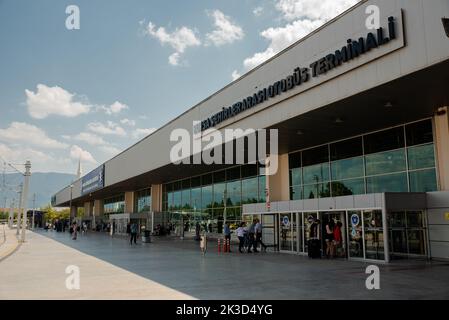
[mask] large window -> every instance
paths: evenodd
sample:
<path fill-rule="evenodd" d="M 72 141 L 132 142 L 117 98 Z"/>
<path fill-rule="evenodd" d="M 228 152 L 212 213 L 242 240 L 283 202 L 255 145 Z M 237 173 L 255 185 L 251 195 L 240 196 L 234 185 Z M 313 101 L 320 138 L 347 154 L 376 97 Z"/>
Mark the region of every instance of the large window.
<path fill-rule="evenodd" d="M 251 203 L 265 202 L 265 176 L 258 174 L 261 172 L 262 166 L 254 164 L 250 164 L 217 171 L 212 173 L 166 184 L 163 185 L 163 211 L 170 211 L 183 212 L 186 214 L 191 214 L 196 216 L 201 215 L 203 219 L 216 221 L 212 228 L 217 228 L 217 222 L 223 221 L 226 214 L 226 220 L 237 222 L 241 220 L 241 208 L 242 204 Z"/>
<path fill-rule="evenodd" d="M 104 200 L 104 214 L 107 215 L 113 214 L 124 213 L 125 209 L 125 198 L 124 194 L 122 194 L 117 196 L 105 199 Z"/>
<path fill-rule="evenodd" d="M 289 167 L 290 199 L 293 200 L 383 192 L 420 192 L 437 191 L 437 186 L 433 137 L 431 120 L 425 120 L 349 139 L 315 148 L 289 154 Z"/>
<path fill-rule="evenodd" d="M 140 213 L 143 212 L 150 212 L 151 210 L 151 188 L 146 189 L 142 190 L 136 192 L 135 195 L 134 208 L 134 212 Z"/>

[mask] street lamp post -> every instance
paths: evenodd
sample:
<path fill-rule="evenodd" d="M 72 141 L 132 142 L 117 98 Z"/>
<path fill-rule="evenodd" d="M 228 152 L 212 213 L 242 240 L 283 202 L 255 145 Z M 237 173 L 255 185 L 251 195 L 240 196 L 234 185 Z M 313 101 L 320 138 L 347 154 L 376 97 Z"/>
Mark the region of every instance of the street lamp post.
<path fill-rule="evenodd" d="M 31 173 L 31 163 L 30 161 L 26 161 L 25 168 L 24 181 L 25 179 L 24 184 L 22 200 L 23 206 L 22 204 L 23 210 L 22 232 L 21 241 L 25 242 L 26 227 L 27 219 L 27 205 L 29 184 Z"/>
<path fill-rule="evenodd" d="M 227 205 L 227 185 L 225 185 L 224 193 L 223 197 L 224 205 L 224 211 L 223 215 L 224 225 L 226 224 L 227 218 L 227 211 L 226 213 Z M 224 231 L 224 228 L 223 229 Z"/>
<path fill-rule="evenodd" d="M 23 184 L 22 182 L 19 186 L 19 192 L 18 190 L 19 196 L 18 211 L 17 218 L 17 222 L 16 235 L 19 236 L 20 232 L 21 219 L 22 209 L 22 194 Z"/>
<path fill-rule="evenodd" d="M 71 226 L 73 222 L 72 213 L 72 196 L 73 184 L 71 184 L 70 187 L 70 194 L 69 211 L 69 221 L 70 225 L 69 227 Z"/>
<path fill-rule="evenodd" d="M 34 230 L 35 224 L 35 207 L 36 195 L 34 192 L 33 199 L 33 204 L 32 219 L 32 230 Z"/>
<path fill-rule="evenodd" d="M 9 212 L 8 223 L 9 228 L 12 228 L 14 216 L 15 199 L 13 198 L 11 203 L 10 204 Z"/>

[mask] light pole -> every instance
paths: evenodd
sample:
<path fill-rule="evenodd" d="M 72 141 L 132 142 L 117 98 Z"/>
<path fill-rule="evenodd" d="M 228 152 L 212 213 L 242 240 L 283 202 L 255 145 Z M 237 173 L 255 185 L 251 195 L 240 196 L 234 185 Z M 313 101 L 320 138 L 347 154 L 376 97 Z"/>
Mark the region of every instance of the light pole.
<path fill-rule="evenodd" d="M 14 216 L 14 209 L 15 203 L 15 199 L 13 198 L 11 203 L 10 204 L 9 215 L 8 220 L 8 224 L 9 228 L 12 228 Z"/>
<path fill-rule="evenodd" d="M 33 205 L 32 220 L 32 230 L 34 230 L 35 224 L 35 207 L 36 195 L 34 192 L 33 199 Z"/>
<path fill-rule="evenodd" d="M 23 214 L 22 229 L 22 233 L 21 242 L 25 242 L 26 225 L 27 219 L 27 205 L 29 184 L 31 173 L 31 163 L 28 159 L 25 164 L 25 169 L 24 180 L 25 180 L 24 184 L 22 201 L 23 203 L 22 208 L 23 206 Z"/>
<path fill-rule="evenodd" d="M 227 185 L 225 184 L 224 194 L 223 197 L 224 205 L 224 209 L 223 218 L 224 222 L 223 226 L 224 225 L 226 224 L 227 216 L 226 207 L 227 209 Z M 223 231 L 224 233 L 224 228 L 222 229 Z"/>
<path fill-rule="evenodd" d="M 21 218 L 22 210 L 22 194 L 23 184 L 22 182 L 19 186 L 19 192 L 18 190 L 19 196 L 18 211 L 17 218 L 17 222 L 16 235 L 18 236 L 20 233 Z"/>
<path fill-rule="evenodd" d="M 72 212 L 72 196 L 73 184 L 70 184 L 70 194 L 69 211 L 69 222 L 70 224 L 69 229 L 70 227 L 71 226 L 73 222 L 72 219 L 73 221 Z"/>

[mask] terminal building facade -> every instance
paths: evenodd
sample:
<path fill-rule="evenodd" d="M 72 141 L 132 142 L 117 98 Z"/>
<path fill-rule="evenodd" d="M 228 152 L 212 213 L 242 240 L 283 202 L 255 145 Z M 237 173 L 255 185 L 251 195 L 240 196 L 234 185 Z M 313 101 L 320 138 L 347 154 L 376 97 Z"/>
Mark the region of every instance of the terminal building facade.
<path fill-rule="evenodd" d="M 74 214 L 77 207 L 84 207 L 85 219 L 93 222 L 114 222 L 116 233 L 126 233 L 126 223 L 134 219 L 147 229 L 160 230 L 159 226 L 173 225 L 178 236 L 194 230 L 197 222 L 207 231 L 220 234 L 225 220 L 233 226 L 244 220 L 261 219 L 264 226 L 264 239 L 273 249 L 291 253 L 306 254 L 311 218 L 326 221 L 330 219 L 342 223 L 344 253 L 347 258 L 381 261 L 404 258 L 449 259 L 449 30 L 444 18 L 449 16 L 449 2 L 445 0 L 423 1 L 378 0 L 361 2 L 275 56 L 190 109 L 153 133 L 54 195 L 52 201 L 55 206 L 70 206 Z M 264 164 L 258 162 L 238 165 L 174 164 L 170 159 L 172 132 L 180 127 L 203 140 L 213 128 L 222 132 L 226 129 L 278 129 L 278 167 L 276 173 L 265 175 Z M 366 29 L 366 7 L 376 5 L 380 10 L 380 29 Z"/>

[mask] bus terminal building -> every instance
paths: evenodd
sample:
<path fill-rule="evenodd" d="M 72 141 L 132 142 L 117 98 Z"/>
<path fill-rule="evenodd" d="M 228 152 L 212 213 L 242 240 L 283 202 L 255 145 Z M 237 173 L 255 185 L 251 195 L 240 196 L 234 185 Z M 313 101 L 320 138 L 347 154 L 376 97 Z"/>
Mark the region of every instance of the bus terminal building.
<path fill-rule="evenodd" d="M 185 112 L 145 138 L 54 195 L 51 202 L 56 206 L 71 206 L 71 213 L 83 206 L 86 221 L 114 223 L 116 233 L 126 233 L 126 223 L 134 219 L 143 227 L 154 231 L 172 225 L 177 236 L 193 233 L 198 222 L 205 231 L 221 234 L 224 221 L 233 227 L 241 221 L 249 221 L 256 217 L 262 221 L 264 228 L 263 241 L 277 251 L 307 255 L 310 224 L 313 218 L 325 221 L 330 219 L 342 223 L 343 243 L 347 259 L 387 261 L 402 258 L 449 259 L 449 30 L 443 19 L 449 17 L 449 2 L 445 0 L 423 1 L 378 0 L 361 2 Z M 172 163 L 171 154 L 174 142 L 169 139 L 175 130 L 188 131 L 194 139 L 206 140 L 212 129 L 223 132 L 227 129 L 277 129 L 277 171 L 267 175 L 265 165 L 259 161 L 240 164 Z M 380 10 L 380 28 L 366 29 L 366 7 L 376 5 Z M 250 148 L 251 140 L 247 138 L 245 150 Z M 273 141 L 269 140 L 267 149 L 272 151 Z"/>

